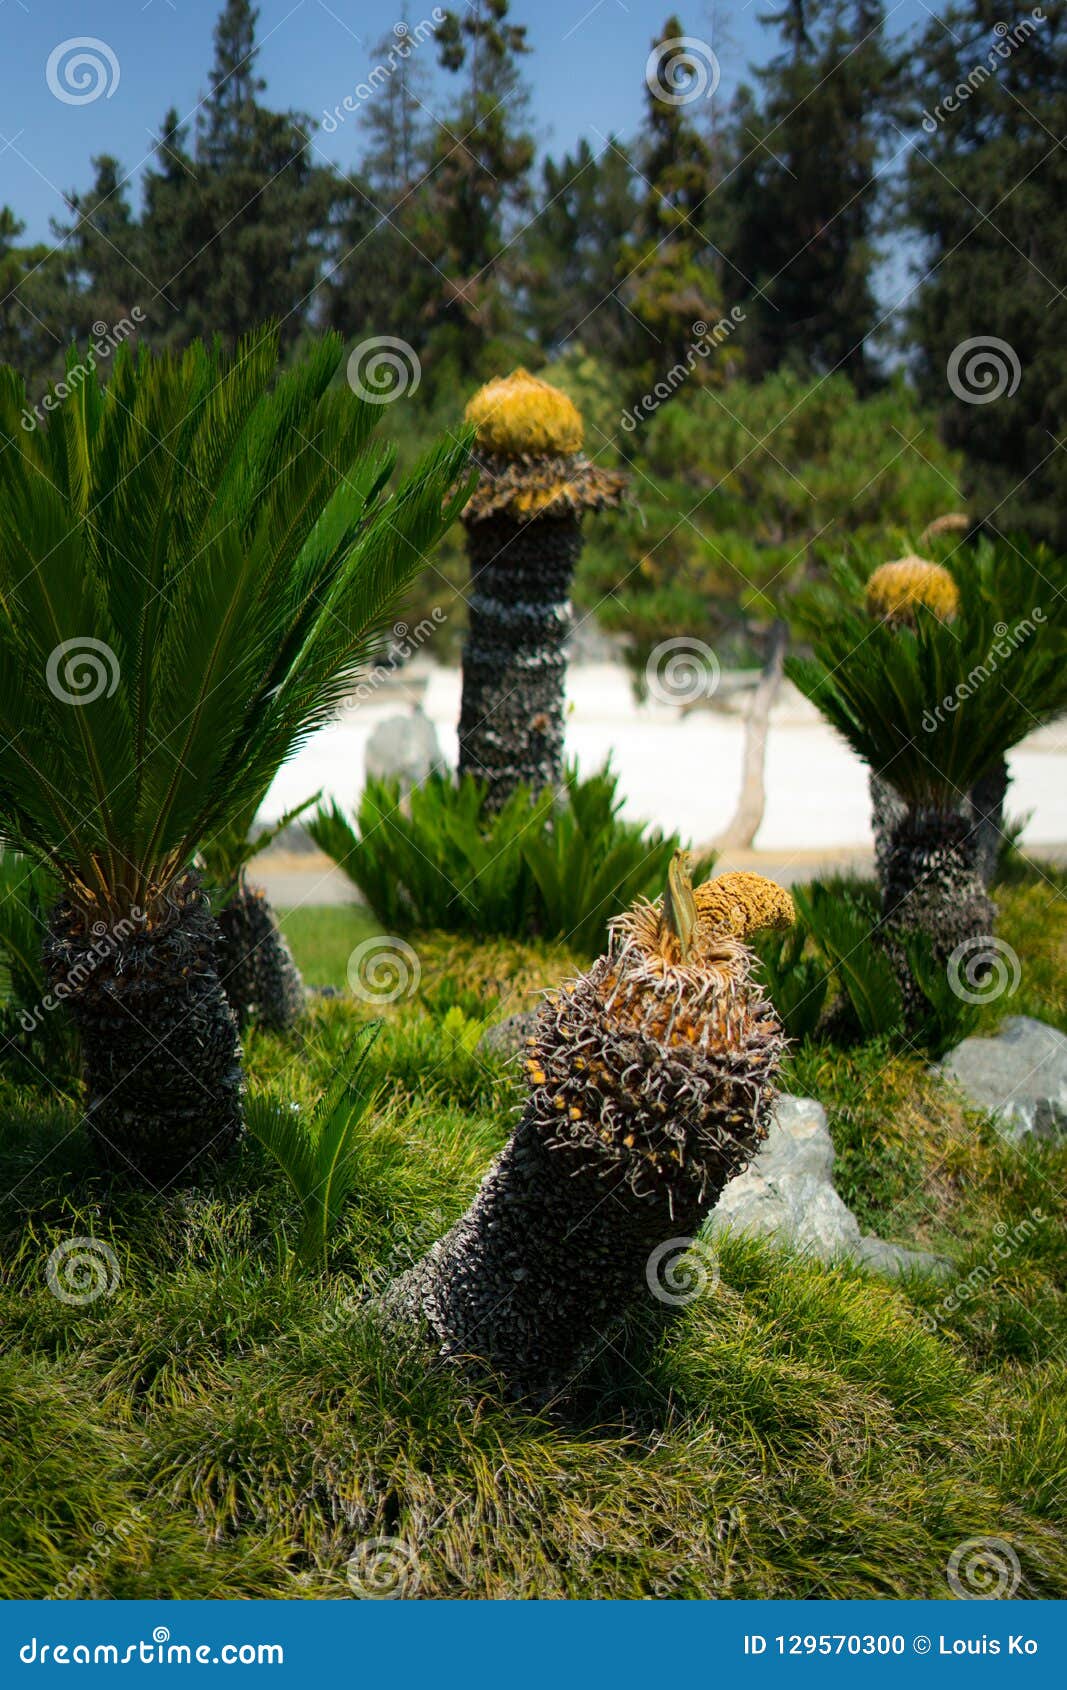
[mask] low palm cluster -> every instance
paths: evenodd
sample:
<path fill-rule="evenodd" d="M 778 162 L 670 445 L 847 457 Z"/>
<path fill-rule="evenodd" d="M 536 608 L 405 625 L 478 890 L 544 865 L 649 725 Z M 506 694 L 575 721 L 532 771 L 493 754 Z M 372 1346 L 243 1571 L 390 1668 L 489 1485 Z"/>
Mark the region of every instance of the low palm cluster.
<path fill-rule="evenodd" d="M 565 771 L 560 793 L 519 788 L 494 806 L 490 786 L 468 774 L 454 780 L 434 774 L 402 804 L 398 782 L 369 779 L 361 795 L 352 827 L 335 802 L 310 819 L 307 831 L 357 888 L 387 932 L 435 929 L 479 935 L 565 939 L 578 952 L 594 957 L 603 947 L 608 922 L 637 898 L 657 891 L 680 839 L 622 817 L 617 775 L 608 767 L 583 779 L 573 766 Z M 698 864 L 702 873 L 710 872 L 712 857 Z"/>
<path fill-rule="evenodd" d="M 845 563 L 836 568 L 831 586 L 809 594 L 798 609 L 798 621 L 814 655 L 788 659 L 786 671 L 882 782 L 888 783 L 901 801 L 887 827 L 882 859 L 881 935 L 897 970 L 910 1020 L 924 1012 L 906 953 L 911 935 L 923 935 L 939 968 L 955 955 L 980 973 L 983 941 L 991 935 L 994 911 L 978 870 L 976 828 L 968 797 L 976 782 L 1031 730 L 1067 708 L 1064 626 L 1052 607 L 1062 591 L 1062 567 L 1056 560 L 1013 547 L 972 557 L 956 579 L 960 599 L 954 617 L 944 619 L 913 594 L 907 616 L 872 622 L 864 606 L 863 578 Z"/>
<path fill-rule="evenodd" d="M 106 390 L 94 372 L 32 433 L 20 427 L 25 387 L 10 368 L 0 373 L 0 760 L 0 838 L 49 867 L 63 887 L 46 939 L 47 975 L 64 988 L 83 1043 L 90 1130 L 106 1162 L 162 1181 L 232 1143 L 240 1130 L 242 1085 L 236 1022 L 218 975 L 215 926 L 193 859 L 264 793 L 281 761 L 332 714 L 372 652 L 397 594 L 411 579 L 464 500 L 465 438 L 434 451 L 393 493 L 386 492 L 394 454 L 371 439 L 382 412 L 336 381 L 341 343 L 325 339 L 292 369 L 279 372 L 277 335 L 267 329 L 247 339 L 230 358 L 197 344 L 179 356 L 117 355 Z"/>

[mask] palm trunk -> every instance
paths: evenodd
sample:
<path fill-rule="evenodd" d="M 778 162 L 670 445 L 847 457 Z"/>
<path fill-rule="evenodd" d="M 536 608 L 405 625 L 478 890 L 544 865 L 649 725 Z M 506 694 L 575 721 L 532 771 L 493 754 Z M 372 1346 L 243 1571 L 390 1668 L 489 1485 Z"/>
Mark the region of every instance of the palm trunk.
<path fill-rule="evenodd" d="M 925 1013 L 925 1000 L 911 972 L 906 953 L 906 941 L 914 934 L 925 936 L 933 964 L 947 970 L 954 956 L 980 969 L 984 941 L 991 937 L 995 910 L 976 870 L 974 827 L 964 815 L 930 810 L 907 811 L 891 832 L 883 891 L 882 932 L 902 988 L 906 1029 L 917 1029 Z"/>
<path fill-rule="evenodd" d="M 780 688 L 788 639 L 788 625 L 780 619 L 773 624 L 763 670 L 746 715 L 742 781 L 740 798 L 733 818 L 714 843 L 718 850 L 748 849 L 752 847 L 764 816 L 766 799 L 765 786 L 766 750 L 770 715 Z"/>
<path fill-rule="evenodd" d="M 225 994 L 236 1015 L 240 1029 L 253 1020 L 271 1031 L 284 1032 L 293 1027 L 305 1009 L 306 995 L 302 978 L 265 894 L 249 886 L 242 873 L 235 891 L 217 915 L 220 934 L 218 968 Z"/>
<path fill-rule="evenodd" d="M 521 783 L 536 790 L 558 786 L 562 780 L 565 659 L 564 645 L 571 626 L 570 587 L 581 544 L 580 521 L 573 514 L 521 523 L 499 513 L 468 525 L 471 584 L 469 629 L 463 652 L 463 682 L 459 734 L 459 769 L 488 783 L 490 808 L 498 808 Z"/>
<path fill-rule="evenodd" d="M 513 1396 L 542 1405 L 567 1392 L 631 1308 L 677 1307 L 699 1292 L 708 1275 L 707 1250 L 695 1236 L 729 1179 L 742 1170 L 765 1137 L 783 1039 L 780 1026 L 749 972 L 749 955 L 736 940 L 717 938 L 719 918 L 698 910 L 689 888 L 691 949 L 687 963 L 673 963 L 663 935 L 684 905 L 639 906 L 616 926 L 608 954 L 577 980 L 549 995 L 539 1011 L 526 1065 L 529 1096 L 520 1122 L 463 1218 L 385 1294 L 390 1316 L 428 1328 L 442 1358 L 488 1364 Z M 778 920 L 767 902 L 758 920 Z M 710 887 L 729 892 L 730 876 Z M 688 1267 L 678 1261 L 696 1244 Z M 779 909 L 786 896 L 772 888 Z"/>
<path fill-rule="evenodd" d="M 208 1160 L 229 1151 L 240 1134 L 242 1081 L 236 1020 L 223 992 L 216 966 L 217 928 L 196 875 L 189 874 L 169 892 L 160 912 L 147 921 L 130 917 L 109 929 L 102 923 L 90 924 L 84 910 L 66 901 L 54 910 L 45 944 L 45 969 L 54 994 L 64 999 L 81 1036 L 87 1089 L 86 1122 L 99 1155 L 106 1167 L 159 1186 L 198 1178 Z"/>
<path fill-rule="evenodd" d="M 960 811 L 971 830 L 975 869 L 983 885 L 988 887 L 994 879 L 1003 843 L 1003 807 L 1009 780 L 1006 761 L 1002 758 L 994 762 L 975 782 Z M 877 876 L 881 885 L 886 887 L 892 848 L 892 835 L 907 814 L 907 806 L 885 777 L 872 772 L 869 784 L 872 808 L 872 828 Z"/>
<path fill-rule="evenodd" d="M 389 1305 L 411 1319 L 425 1321 L 448 1360 L 483 1358 L 501 1375 L 514 1396 L 541 1405 L 567 1392 L 617 1327 L 621 1316 L 636 1302 L 651 1299 L 646 1273 L 656 1247 L 672 1240 L 692 1240 L 727 1180 L 726 1167 L 703 1189 L 695 1170 L 685 1193 L 674 1192 L 673 1212 L 666 1194 L 637 1196 L 624 1176 L 576 1151 L 553 1148 L 530 1106 L 508 1144 L 491 1169 L 466 1215 L 389 1291 Z"/>

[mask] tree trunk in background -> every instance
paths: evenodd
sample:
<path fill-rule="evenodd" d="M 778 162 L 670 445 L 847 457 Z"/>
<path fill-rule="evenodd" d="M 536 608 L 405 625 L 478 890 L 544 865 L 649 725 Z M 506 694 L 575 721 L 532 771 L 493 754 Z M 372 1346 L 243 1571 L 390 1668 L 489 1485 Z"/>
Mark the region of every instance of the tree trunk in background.
<path fill-rule="evenodd" d="M 53 913 L 44 948 L 45 969 L 53 991 L 63 997 L 81 1036 L 88 1093 L 86 1120 L 101 1159 L 108 1168 L 160 1187 L 176 1181 L 193 1182 L 203 1174 L 207 1162 L 231 1149 L 240 1134 L 242 1081 L 237 1023 L 220 983 L 216 960 L 218 930 L 196 876 L 190 873 L 170 891 L 160 911 L 153 912 L 151 925 L 134 917 L 110 928 L 102 922 L 90 925 L 84 911 L 65 901 Z"/>
<path fill-rule="evenodd" d="M 302 978 L 265 894 L 249 885 L 242 873 L 234 893 L 217 915 L 220 937 L 218 952 L 218 970 L 226 996 L 242 1029 L 251 1021 L 277 1033 L 291 1029 L 305 1009 L 306 995 Z"/>
<path fill-rule="evenodd" d="M 751 849 L 764 816 L 766 800 L 765 777 L 766 750 L 770 715 L 780 689 L 788 640 L 788 629 L 785 621 L 777 620 L 771 628 L 767 656 L 746 716 L 741 792 L 737 808 L 732 819 L 714 843 L 717 850 Z"/>
<path fill-rule="evenodd" d="M 498 808 L 521 783 L 537 790 L 560 785 L 563 769 L 565 659 L 564 644 L 571 625 L 570 587 L 581 544 L 580 520 L 571 515 L 522 523 L 499 513 L 468 526 L 471 579 L 468 632 L 463 653 L 462 700 L 459 727 L 459 773 L 475 775 L 489 785 L 489 808 Z"/>

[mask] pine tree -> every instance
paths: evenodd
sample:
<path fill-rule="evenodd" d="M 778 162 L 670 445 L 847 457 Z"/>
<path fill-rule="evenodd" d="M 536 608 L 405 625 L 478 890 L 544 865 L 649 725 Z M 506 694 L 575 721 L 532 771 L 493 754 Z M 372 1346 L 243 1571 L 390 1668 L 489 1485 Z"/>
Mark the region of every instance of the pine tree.
<path fill-rule="evenodd" d="M 712 152 L 694 117 L 708 67 L 669 45 L 685 35 L 680 20 L 672 15 L 652 48 L 661 65 L 660 78 L 648 78 L 646 129 L 637 146 L 638 170 L 648 186 L 637 216 L 633 238 L 622 247 L 618 292 L 634 320 L 645 330 L 642 348 L 631 368 L 634 392 L 644 391 L 675 366 L 689 367 L 689 379 L 699 386 L 719 382 L 731 363 L 729 351 L 690 361 L 690 348 L 704 340 L 708 327 L 721 318 L 723 297 L 718 248 L 712 239 L 711 218 L 716 176 Z M 692 79 L 688 91 L 681 79 Z"/>
<path fill-rule="evenodd" d="M 429 112 L 429 45 L 406 22 L 376 44 L 371 54 L 375 65 L 387 70 L 386 79 L 370 83 L 372 97 L 364 97 L 354 120 L 366 141 L 359 167 L 346 173 L 343 185 L 348 191 L 339 222 L 338 256 L 321 291 L 324 321 L 347 337 L 389 334 L 403 337 L 421 353 L 440 280 L 417 246 L 420 211 L 430 191 L 428 178 L 431 131 Z"/>
<path fill-rule="evenodd" d="M 843 368 L 862 391 L 875 374 L 868 340 L 879 321 L 872 280 L 878 168 L 893 66 L 885 42 L 882 0 L 790 0 L 786 8 L 764 20 L 780 30 L 784 49 L 757 75 L 762 98 L 744 87 L 735 104 L 733 145 L 736 157 L 727 188 L 733 219 L 729 292 L 744 300 L 747 320 L 744 342 L 752 372 L 759 376 L 789 363 L 821 373 Z"/>
<path fill-rule="evenodd" d="M 632 232 L 638 209 L 634 173 L 628 150 L 611 138 L 597 156 L 583 136 L 574 154 L 544 160 L 540 208 L 523 243 L 525 312 L 541 345 L 551 349 L 570 335 L 590 353 L 621 362 L 630 357 L 637 336 L 640 351 L 645 340 L 616 293 L 619 251 Z"/>
<path fill-rule="evenodd" d="M 973 512 L 1001 532 L 1022 526 L 1062 547 L 1067 543 L 1067 455 L 1058 447 L 1067 410 L 1067 370 L 1062 351 L 1067 332 L 1067 303 L 1062 292 L 1067 264 L 1067 155 L 1059 141 L 1067 131 L 1067 6 L 1053 0 L 1008 26 L 992 0 L 964 0 L 927 29 L 906 61 L 915 138 L 906 175 L 904 214 L 922 239 L 922 276 L 909 326 L 920 347 L 919 375 L 926 393 L 942 408 L 947 437 L 970 458 Z"/>
<path fill-rule="evenodd" d="M 526 127 L 528 96 L 520 75 L 519 59 L 529 51 L 524 27 L 509 23 L 510 0 L 474 0 L 462 16 L 448 10 L 437 32 L 441 66 L 462 80 L 460 91 L 436 129 L 430 149 L 431 190 L 421 209 L 416 244 L 443 276 L 432 312 L 440 342 L 451 351 L 464 375 L 477 370 L 486 340 L 508 328 L 514 315 L 510 287 L 517 254 L 509 244 L 515 234 L 515 220 L 530 208 L 534 142 Z"/>
<path fill-rule="evenodd" d="M 76 291 L 67 254 L 40 243 L 27 247 L 19 245 L 25 226 L 8 206 L 0 204 L 0 363 L 9 363 L 25 377 L 35 398 L 49 379 L 61 373 L 64 352 L 76 332 Z"/>
<path fill-rule="evenodd" d="M 83 195 L 73 191 L 66 196 L 73 219 L 68 225 L 58 221 L 53 225 L 56 235 L 63 240 L 71 272 L 79 278 L 74 330 L 79 341 L 87 339 L 94 325 L 104 324 L 109 329 L 123 322 L 129 322 L 135 305 L 147 316 L 157 308 L 158 294 L 142 264 L 141 232 L 129 200 L 118 159 L 106 153 L 91 160 L 95 174 L 92 188 Z"/>
<path fill-rule="evenodd" d="M 246 0 L 227 0 L 216 28 L 210 91 L 202 105 L 191 156 L 174 114 L 168 113 L 157 152 L 158 166 L 147 178 L 144 222 L 145 270 L 157 280 L 170 324 L 167 337 L 183 343 L 194 336 L 219 334 L 230 345 L 254 323 L 273 318 L 282 325 L 283 340 L 292 343 L 308 321 L 313 291 L 320 276 L 334 209 L 341 195 L 334 171 L 314 161 L 310 140 L 310 119 L 296 112 L 274 112 L 259 102 L 265 85 L 257 70 L 256 25 L 259 11 Z"/>

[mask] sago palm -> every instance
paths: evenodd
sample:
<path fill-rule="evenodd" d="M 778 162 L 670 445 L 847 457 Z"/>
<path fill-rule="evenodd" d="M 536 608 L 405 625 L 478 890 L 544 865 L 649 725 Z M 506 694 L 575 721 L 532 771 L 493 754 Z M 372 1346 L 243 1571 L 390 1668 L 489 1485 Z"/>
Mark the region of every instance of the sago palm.
<path fill-rule="evenodd" d="M 297 367 L 279 374 L 276 335 L 267 329 L 246 340 L 231 358 L 197 345 L 180 356 L 118 355 L 106 390 L 92 373 L 32 432 L 20 426 L 26 392 L 12 369 L 0 370 L 0 836 L 51 866 L 65 888 L 45 941 L 48 974 L 72 987 L 67 1000 L 83 1040 L 90 1129 L 107 1163 L 160 1180 L 176 1176 L 231 1142 L 240 1129 L 238 1032 L 216 972 L 216 929 L 192 862 L 197 851 L 245 811 L 292 749 L 329 718 L 371 652 L 393 602 L 462 504 L 466 441 L 440 447 L 391 495 L 386 490 L 394 454 L 370 440 L 383 411 L 335 382 L 341 343 L 326 339 Z"/>
<path fill-rule="evenodd" d="M 692 890 L 684 852 L 675 854 L 662 901 L 640 900 L 614 923 L 608 950 L 585 974 L 545 997 L 528 1044 L 526 1107 L 468 1211 L 386 1294 L 386 1308 L 392 1317 L 427 1329 L 441 1356 L 457 1362 L 487 1361 L 514 1395 L 540 1404 L 568 1391 L 626 1313 L 650 1297 L 671 1308 L 689 1300 L 678 1291 L 679 1260 L 695 1245 L 697 1277 L 704 1273 L 697 1231 L 728 1181 L 746 1165 L 766 1135 L 784 1041 L 780 1024 L 753 972 L 747 940 L 762 930 L 789 926 L 795 913 L 788 892 L 754 874 L 727 875 Z"/>
<path fill-rule="evenodd" d="M 801 609 L 802 625 L 815 656 L 789 659 L 786 672 L 877 776 L 889 782 L 904 802 L 885 843 L 881 930 L 900 974 L 906 1009 L 922 1010 L 907 969 L 906 942 L 911 933 L 925 934 L 936 962 L 943 966 L 956 954 L 956 968 L 981 971 L 982 941 L 990 935 L 994 911 L 976 867 L 976 822 L 965 801 L 976 780 L 1036 726 L 1067 708 L 1064 625 L 1058 608 L 1062 567 L 1048 559 L 1042 569 L 1020 552 L 999 559 L 997 599 L 983 590 L 961 591 L 958 613 L 949 623 L 918 603 L 908 625 L 872 621 L 857 603 L 856 576 L 843 566 L 836 572 L 834 590 L 811 595 Z"/>

